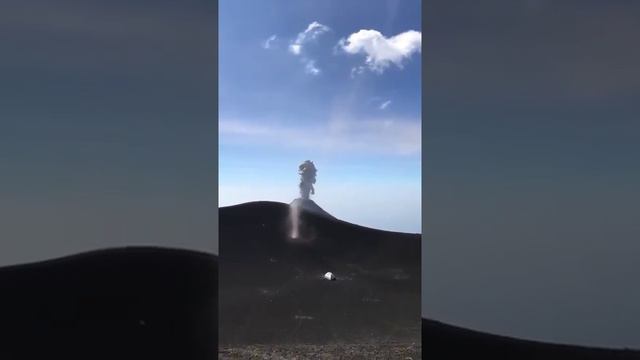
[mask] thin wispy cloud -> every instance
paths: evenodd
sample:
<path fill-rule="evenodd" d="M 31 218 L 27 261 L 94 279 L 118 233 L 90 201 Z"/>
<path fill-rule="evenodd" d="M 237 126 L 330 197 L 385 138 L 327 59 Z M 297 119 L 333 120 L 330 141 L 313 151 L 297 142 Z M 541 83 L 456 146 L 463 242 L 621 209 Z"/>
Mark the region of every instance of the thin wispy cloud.
<path fill-rule="evenodd" d="M 358 75 L 362 74 L 365 70 L 366 68 L 363 66 L 359 66 L 351 69 L 350 76 L 351 78 L 355 78 Z"/>
<path fill-rule="evenodd" d="M 320 69 L 316 67 L 315 62 L 314 60 L 305 59 L 303 60 L 305 63 L 305 72 L 312 75 L 319 75 L 321 71 L 320 70 Z"/>
<path fill-rule="evenodd" d="M 273 47 L 273 43 L 277 40 L 277 36 L 276 35 L 272 35 L 266 40 L 262 43 L 262 47 L 265 49 L 270 49 Z"/>
<path fill-rule="evenodd" d="M 392 101 L 390 100 L 386 100 L 388 101 L 383 102 L 379 107 L 380 110 L 384 110 L 385 109 L 390 105 Z"/>
<path fill-rule="evenodd" d="M 231 120 L 221 120 L 219 124 L 220 135 L 224 142 L 238 144 L 265 145 L 289 148 L 311 149 L 315 151 L 336 152 L 354 152 L 367 154 L 414 155 L 419 154 L 421 147 L 421 124 L 419 120 L 390 119 L 358 120 L 334 120 L 321 125 L 301 127 L 286 126 L 274 123 L 268 124 L 263 122 Z"/>
<path fill-rule="evenodd" d="M 322 72 L 317 66 L 315 60 L 303 54 L 303 48 L 307 43 L 316 39 L 321 35 L 329 31 L 329 27 L 318 22 L 314 21 L 303 31 L 299 33 L 289 46 L 289 52 L 296 56 L 301 56 L 301 60 L 304 65 L 305 73 L 312 75 L 318 75 Z"/>
<path fill-rule="evenodd" d="M 351 74 L 352 77 L 363 72 L 366 68 L 381 75 L 392 63 L 399 68 L 403 68 L 403 63 L 415 53 L 421 52 L 421 32 L 410 30 L 388 38 L 383 35 L 377 30 L 367 30 L 363 29 L 351 34 L 347 39 L 340 40 L 339 45 L 346 53 L 354 55 L 357 54 L 362 54 L 366 55 L 365 64 L 352 69 Z"/>
<path fill-rule="evenodd" d="M 302 53 L 303 47 L 308 42 L 316 39 L 322 34 L 329 31 L 330 28 L 316 21 L 314 21 L 303 31 L 299 33 L 293 42 L 289 45 L 289 51 L 295 55 L 299 55 Z"/>

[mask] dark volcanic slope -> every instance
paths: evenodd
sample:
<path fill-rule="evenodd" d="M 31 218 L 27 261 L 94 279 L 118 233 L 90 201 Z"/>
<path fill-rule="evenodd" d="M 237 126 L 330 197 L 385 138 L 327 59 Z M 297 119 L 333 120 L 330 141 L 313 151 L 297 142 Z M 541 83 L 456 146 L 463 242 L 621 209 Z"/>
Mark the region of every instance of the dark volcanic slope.
<path fill-rule="evenodd" d="M 220 290 L 220 344 L 357 342 L 362 341 L 419 341 L 420 322 L 420 235 L 382 231 L 358 226 L 316 213 L 301 211 L 302 242 L 290 242 L 289 205 L 275 202 L 255 202 L 220 209 Z M 332 282 L 324 280 L 321 276 L 328 271 L 333 272 L 338 279 Z"/>
<path fill-rule="evenodd" d="M 430 320 L 422 319 L 422 351 L 424 359 L 482 359 L 511 360 L 547 360 L 554 359 L 565 360 L 640 359 L 640 352 L 628 350 L 614 350 L 554 344 L 524 340 L 484 333 L 453 326 Z"/>
<path fill-rule="evenodd" d="M 137 247 L 96 251 L 44 262 L 0 268 L 0 359 L 213 359 L 217 351 L 217 256 L 196 252 L 147 247 Z"/>

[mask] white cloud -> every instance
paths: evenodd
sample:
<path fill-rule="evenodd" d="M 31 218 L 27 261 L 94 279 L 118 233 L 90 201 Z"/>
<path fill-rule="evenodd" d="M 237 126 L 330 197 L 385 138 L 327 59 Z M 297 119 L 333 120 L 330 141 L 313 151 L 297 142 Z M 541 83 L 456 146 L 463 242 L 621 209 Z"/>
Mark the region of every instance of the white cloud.
<path fill-rule="evenodd" d="M 330 28 L 314 20 L 302 33 L 301 31 L 289 46 L 289 51 L 296 56 L 299 56 L 303 54 L 303 45 L 316 39 L 322 34 L 330 30 Z M 321 71 L 316 65 L 315 60 L 312 59 L 306 56 L 302 56 L 301 60 L 305 67 L 305 73 L 312 75 L 319 75 Z"/>
<path fill-rule="evenodd" d="M 339 46 L 346 52 L 350 54 L 359 54 L 361 53 L 366 55 L 366 65 L 372 72 L 381 73 L 393 63 L 399 68 L 403 68 L 403 62 L 417 52 L 421 52 L 421 32 L 410 30 L 391 37 L 387 38 L 378 31 L 374 30 L 363 30 L 351 34 L 347 39 L 343 39 L 339 42 Z M 352 76 L 356 72 L 361 72 L 361 68 L 354 68 L 352 71 Z"/>
<path fill-rule="evenodd" d="M 383 102 L 379 107 L 380 110 L 384 110 L 385 109 L 390 105 L 392 101 L 390 100 L 386 100 L 388 101 Z"/>
<path fill-rule="evenodd" d="M 362 74 L 366 68 L 363 66 L 359 66 L 351 69 L 351 75 L 350 73 L 351 78 L 355 78 L 355 76 Z"/>
<path fill-rule="evenodd" d="M 302 32 L 298 34 L 295 40 L 290 44 L 289 49 L 294 55 L 300 55 L 303 49 L 303 45 L 309 41 L 314 40 L 320 35 L 330 30 L 330 28 L 316 21 L 314 21 Z"/>
<path fill-rule="evenodd" d="M 265 41 L 264 41 L 262 45 L 264 49 L 269 49 L 272 47 L 272 43 L 277 40 L 277 36 L 276 35 L 272 35 Z"/>
<path fill-rule="evenodd" d="M 219 124 L 221 139 L 225 142 L 258 145 L 282 146 L 289 148 L 310 149 L 327 152 L 353 152 L 369 154 L 410 155 L 419 154 L 421 149 L 421 120 L 387 119 L 353 121 L 336 120 L 314 127 L 298 127 L 233 120 L 221 120 Z"/>
<path fill-rule="evenodd" d="M 306 59 L 302 60 L 305 62 L 305 72 L 312 75 L 317 75 L 321 72 L 320 69 L 315 66 L 315 61 L 313 60 Z"/>
<path fill-rule="evenodd" d="M 301 52 L 302 46 L 299 44 L 291 44 L 289 47 L 290 52 L 291 52 L 295 55 L 299 55 Z"/>

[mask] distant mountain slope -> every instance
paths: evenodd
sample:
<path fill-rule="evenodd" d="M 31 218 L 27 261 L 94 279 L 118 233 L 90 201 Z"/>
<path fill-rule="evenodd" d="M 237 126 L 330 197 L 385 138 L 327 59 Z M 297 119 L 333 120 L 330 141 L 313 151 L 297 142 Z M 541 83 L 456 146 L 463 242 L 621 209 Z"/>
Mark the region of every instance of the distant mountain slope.
<path fill-rule="evenodd" d="M 191 251 L 149 247 L 134 247 L 95 251 L 48 261 L 0 268 L 0 359 L 214 359 L 217 349 L 217 256 Z"/>
<path fill-rule="evenodd" d="M 628 350 L 615 350 L 556 344 L 524 340 L 479 332 L 445 324 L 434 320 L 422 319 L 422 351 L 424 359 L 483 359 L 506 360 L 605 360 L 640 359 L 640 352 Z"/>
<path fill-rule="evenodd" d="M 220 286 L 221 292 L 220 305 L 221 343 L 318 343 L 342 341 L 419 340 L 420 318 L 420 235 L 383 231 L 359 226 L 338 220 L 329 215 L 303 209 L 300 216 L 301 239 L 291 240 L 290 205 L 273 202 L 253 202 L 220 209 Z M 328 271 L 333 272 L 338 279 L 332 282 L 324 280 L 321 276 Z"/>

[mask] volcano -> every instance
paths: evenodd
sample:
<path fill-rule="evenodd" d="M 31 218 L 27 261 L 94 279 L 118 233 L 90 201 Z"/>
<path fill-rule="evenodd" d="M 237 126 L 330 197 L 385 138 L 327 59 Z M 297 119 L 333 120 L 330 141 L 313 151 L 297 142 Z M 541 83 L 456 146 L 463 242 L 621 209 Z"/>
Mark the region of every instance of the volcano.
<path fill-rule="evenodd" d="M 220 347 L 247 344 L 316 344 L 378 342 L 411 342 L 420 344 L 420 289 L 421 235 L 379 230 L 356 225 L 335 218 L 311 200 L 296 199 L 292 204 L 272 202 L 254 202 L 220 208 L 219 214 L 220 254 Z M 294 222 L 299 222 L 301 242 L 291 241 L 291 231 Z M 335 281 L 327 281 L 323 276 L 328 272 L 334 273 Z M 292 213 L 299 212 L 292 222 Z"/>
<path fill-rule="evenodd" d="M 308 199 L 298 198 L 290 203 L 290 208 L 295 210 L 299 209 L 307 212 L 315 214 L 319 216 L 331 219 L 335 219 L 335 218 L 319 206 L 312 200 Z"/>

